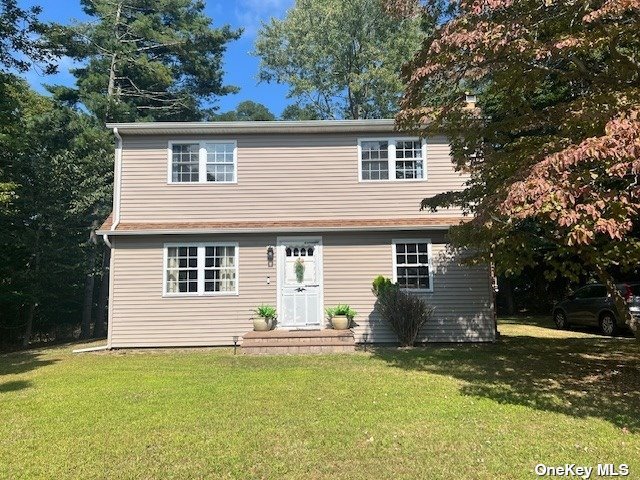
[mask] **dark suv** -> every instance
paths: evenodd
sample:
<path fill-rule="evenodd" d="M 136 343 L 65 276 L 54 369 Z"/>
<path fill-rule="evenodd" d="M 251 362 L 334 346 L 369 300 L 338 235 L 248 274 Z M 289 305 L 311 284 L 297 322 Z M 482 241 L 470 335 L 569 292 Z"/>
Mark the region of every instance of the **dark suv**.
<path fill-rule="evenodd" d="M 619 328 L 625 327 L 616 309 L 612 298 L 608 294 L 605 286 L 600 284 L 590 284 L 577 290 L 555 306 L 553 310 L 554 322 L 558 328 L 567 328 L 572 324 L 598 326 L 604 335 L 614 335 Z M 628 304 L 629 310 L 636 319 L 640 319 L 640 283 L 626 283 L 616 285 Z"/>

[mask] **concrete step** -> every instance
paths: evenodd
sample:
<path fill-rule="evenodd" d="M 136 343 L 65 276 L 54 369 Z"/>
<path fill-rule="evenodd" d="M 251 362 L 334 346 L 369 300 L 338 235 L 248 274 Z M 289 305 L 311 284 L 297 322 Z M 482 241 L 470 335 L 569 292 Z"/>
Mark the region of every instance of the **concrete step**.
<path fill-rule="evenodd" d="M 252 355 L 259 354 L 312 354 L 335 353 L 348 353 L 355 352 L 355 345 L 318 345 L 314 346 L 310 345 L 302 346 L 279 346 L 253 346 L 247 347 L 243 346 L 241 350 L 243 354 L 248 354 Z"/>
<path fill-rule="evenodd" d="M 242 352 L 249 354 L 292 354 L 315 353 L 339 353 L 355 351 L 354 333 L 350 330 L 291 330 L 279 329 L 266 332 L 249 332 L 243 336 L 242 345 Z"/>

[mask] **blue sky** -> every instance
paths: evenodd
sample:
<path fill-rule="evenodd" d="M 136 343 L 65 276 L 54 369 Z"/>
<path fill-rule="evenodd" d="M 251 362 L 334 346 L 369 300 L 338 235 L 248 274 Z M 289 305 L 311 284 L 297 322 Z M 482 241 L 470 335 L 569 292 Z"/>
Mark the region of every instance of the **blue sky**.
<path fill-rule="evenodd" d="M 257 76 L 259 60 L 250 54 L 260 23 L 274 16 L 282 18 L 295 0 L 233 0 L 223 1 L 205 0 L 207 15 L 213 19 L 213 25 L 217 27 L 227 23 L 235 28 L 244 27 L 244 34 L 239 40 L 229 43 L 224 62 L 225 82 L 240 87 L 240 93 L 220 97 L 217 103 L 222 111 L 232 110 L 240 101 L 252 100 L 265 104 L 274 114 L 279 115 L 285 106 L 291 102 L 286 99 L 287 88 L 281 85 L 258 83 Z M 78 0 L 20 0 L 20 6 L 40 5 L 43 9 L 41 19 L 67 24 L 75 20 L 86 20 Z M 74 66 L 70 59 L 62 58 L 59 67 L 60 72 L 53 76 L 44 76 L 35 69 L 27 73 L 26 77 L 30 84 L 40 92 L 45 92 L 42 84 L 57 84 L 72 85 L 75 78 L 67 71 Z"/>

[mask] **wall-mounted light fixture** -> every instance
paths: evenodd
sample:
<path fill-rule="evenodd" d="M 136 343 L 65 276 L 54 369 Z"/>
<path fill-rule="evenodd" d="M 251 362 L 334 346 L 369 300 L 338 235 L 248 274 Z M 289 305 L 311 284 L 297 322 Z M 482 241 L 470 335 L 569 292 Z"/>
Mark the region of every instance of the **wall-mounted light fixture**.
<path fill-rule="evenodd" d="M 273 266 L 274 254 L 274 247 L 272 246 L 268 246 L 267 249 L 267 256 L 268 266 L 271 267 Z"/>

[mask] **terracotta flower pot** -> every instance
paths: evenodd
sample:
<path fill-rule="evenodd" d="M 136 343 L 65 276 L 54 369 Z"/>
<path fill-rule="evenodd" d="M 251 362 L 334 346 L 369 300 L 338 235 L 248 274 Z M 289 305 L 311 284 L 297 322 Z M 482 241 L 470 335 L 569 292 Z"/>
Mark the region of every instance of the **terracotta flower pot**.
<path fill-rule="evenodd" d="M 253 319 L 254 332 L 255 331 L 268 331 L 272 329 L 273 323 L 272 319 L 266 319 L 262 317 L 258 317 Z"/>
<path fill-rule="evenodd" d="M 345 330 L 349 328 L 350 321 L 347 317 L 346 315 L 335 315 L 331 320 L 332 325 L 334 329 L 339 330 Z"/>

